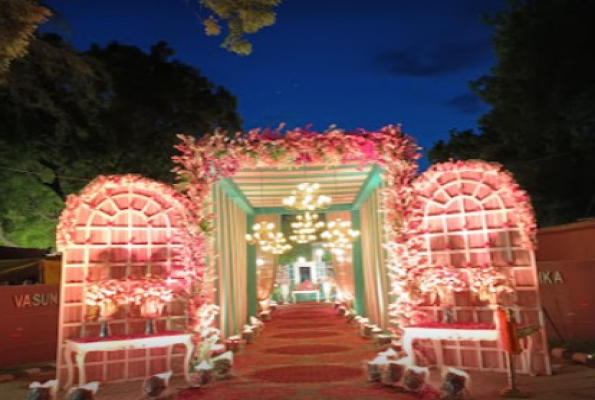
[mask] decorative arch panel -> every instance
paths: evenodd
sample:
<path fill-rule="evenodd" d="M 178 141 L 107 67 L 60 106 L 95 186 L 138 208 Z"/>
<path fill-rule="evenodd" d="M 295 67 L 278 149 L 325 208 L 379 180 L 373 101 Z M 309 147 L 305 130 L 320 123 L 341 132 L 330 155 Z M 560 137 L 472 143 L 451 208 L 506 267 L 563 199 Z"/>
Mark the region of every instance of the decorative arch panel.
<path fill-rule="evenodd" d="M 473 273 L 481 270 L 503 275 L 508 279 L 512 292 L 503 296 L 504 306 L 514 311 L 515 318 L 522 325 L 529 325 L 539 330 L 527 340 L 529 347 L 516 365 L 520 373 L 550 373 L 544 327 L 541 311 L 536 265 L 534 257 L 536 225 L 529 197 L 516 183 L 511 174 L 503 170 L 501 165 L 478 161 L 460 161 L 434 165 L 414 182 L 414 190 L 418 197 L 421 223 L 417 228 L 421 239 L 419 243 L 419 257 L 426 268 L 453 268 L 470 281 Z M 480 341 L 442 341 L 439 350 L 446 364 L 464 368 L 501 371 L 506 371 L 506 357 L 496 343 Z M 494 305 L 478 298 L 477 294 L 469 287 L 454 293 L 454 305 L 448 311 L 443 307 L 430 304 L 434 302 L 426 298 L 420 307 L 431 321 L 444 321 L 446 312 L 452 312 L 453 323 L 468 326 L 494 323 Z"/>
<path fill-rule="evenodd" d="M 86 294 L 90 286 L 99 281 L 116 280 L 123 283 L 145 279 L 149 276 L 166 281 L 172 288 L 183 283 L 175 278 L 184 276 L 184 270 L 188 265 L 183 256 L 184 245 L 188 238 L 187 201 L 170 186 L 134 175 L 100 176 L 92 182 L 78 195 L 68 198 L 58 226 L 58 249 L 62 252 L 63 266 L 61 285 L 58 343 L 58 374 L 61 384 L 66 380 L 66 360 L 64 354 L 64 342 L 70 339 L 94 340 L 100 336 L 100 324 L 92 307 L 85 303 Z M 166 371 L 167 359 L 164 349 L 128 350 L 90 353 L 86 358 L 86 381 L 98 380 L 102 382 L 143 378 L 151 374 Z M 109 322 L 110 336 L 119 337 L 134 337 L 145 333 L 146 320 L 139 316 L 137 307 L 127 305 L 120 308 Z M 175 300 L 167 304 L 161 317 L 155 319 L 157 331 L 185 331 L 187 327 L 187 317 L 184 303 L 180 300 Z M 184 366 L 178 365 L 178 373 Z"/>

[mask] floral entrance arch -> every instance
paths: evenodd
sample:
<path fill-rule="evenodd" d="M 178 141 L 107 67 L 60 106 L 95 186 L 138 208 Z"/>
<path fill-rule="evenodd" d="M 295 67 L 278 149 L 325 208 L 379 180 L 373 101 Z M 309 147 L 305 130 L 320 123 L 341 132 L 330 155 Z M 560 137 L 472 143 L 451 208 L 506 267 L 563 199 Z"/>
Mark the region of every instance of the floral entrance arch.
<path fill-rule="evenodd" d="M 228 250 L 226 255 L 217 254 L 210 234 L 213 229 L 214 211 L 211 205 L 215 185 L 221 178 L 232 177 L 242 168 L 275 167 L 289 169 L 310 165 L 331 167 L 344 164 L 377 165 L 383 169 L 382 207 L 387 253 L 387 263 L 396 300 L 390 310 L 395 322 L 401 326 L 423 307 L 406 290 L 417 274 L 441 263 L 459 267 L 467 267 L 457 261 L 461 254 L 472 256 L 477 253 L 473 246 L 452 244 L 449 249 L 440 248 L 432 237 L 436 225 L 448 234 L 470 231 L 476 221 L 465 217 L 475 212 L 482 218 L 489 213 L 507 217 L 499 222 L 499 230 L 515 230 L 516 234 L 509 237 L 508 252 L 521 251 L 522 255 L 505 258 L 507 262 L 521 262 L 515 270 L 515 282 L 531 288 L 533 299 L 530 320 L 539 323 L 537 292 L 534 279 L 535 269 L 532 257 L 535 224 L 526 194 L 517 187 L 513 179 L 498 166 L 481 162 L 446 163 L 438 165 L 416 178 L 419 149 L 412 138 L 402 133 L 398 126 L 389 126 L 377 131 L 360 131 L 349 133 L 334 128 L 321 133 L 306 129 L 253 131 L 230 137 L 219 131 L 198 141 L 191 137 L 181 135 L 180 155 L 175 157 L 178 189 L 187 196 L 182 196 L 166 185 L 135 176 L 101 177 L 89 185 L 80 195 L 69 198 L 59 226 L 59 246 L 64 250 L 65 264 L 69 266 L 64 275 L 60 327 L 62 340 L 88 328 L 98 330 L 98 325 L 85 325 L 82 301 L 89 269 L 107 262 L 111 272 L 109 278 L 129 277 L 129 267 L 137 261 L 148 265 L 152 274 L 162 271 L 189 281 L 200 281 L 198 300 L 213 290 L 214 261 L 220 256 L 233 263 L 246 256 L 239 251 Z M 190 322 L 203 339 L 215 332 L 211 327 L 216 307 L 188 311 L 198 319 Z M 128 251 L 132 248 L 155 247 L 163 247 L 167 257 L 141 261 Z M 483 237 L 484 254 L 492 245 L 485 237 L 495 228 L 489 218 L 484 220 L 480 234 L 469 234 L 467 244 Z M 226 198 L 218 210 L 227 225 L 242 215 Z M 246 283 L 227 273 L 230 291 L 245 291 Z M 460 224 L 434 224 L 449 218 L 453 207 L 457 208 Z M 487 257 L 466 260 L 478 263 L 496 260 L 498 255 Z M 101 360 L 94 360 L 97 373 L 107 374 Z M 449 271 L 443 269 L 450 285 L 457 283 Z M 461 349 L 460 359 L 467 360 L 470 348 Z M 122 315 L 123 331 L 128 330 L 129 320 Z M 167 229 L 181 233 L 173 238 Z M 482 351 L 482 347 L 473 349 L 475 356 Z M 179 309 L 179 321 L 186 320 Z M 111 252 L 108 258 L 103 257 L 106 250 Z M 237 242 L 243 239 L 234 232 Z M 378 210 L 371 206 L 372 214 Z M 224 240 L 233 237 L 228 233 Z M 451 258 L 443 259 L 445 253 Z"/>
<path fill-rule="evenodd" d="M 402 133 L 399 126 L 388 126 L 378 131 L 366 131 L 346 132 L 340 129 L 332 129 L 321 133 L 299 128 L 283 133 L 279 130 L 253 130 L 244 135 L 239 133 L 232 137 L 226 135 L 225 131 L 219 131 L 198 141 L 189 136 L 179 135 L 182 143 L 176 147 L 183 155 L 173 157 L 173 161 L 178 165 L 174 170 L 178 176 L 178 188 L 187 194 L 196 206 L 192 211 L 206 219 L 206 214 L 203 205 L 211 190 L 210 185 L 215 183 L 221 178 L 232 177 L 240 168 L 274 167 L 291 169 L 309 165 L 335 166 L 350 163 L 358 163 L 363 166 L 376 163 L 387 171 L 385 178 L 390 185 L 396 187 L 393 200 L 397 201 L 398 190 L 409 185 L 417 169 L 417 161 L 420 157 L 419 148 L 412 137 Z"/>
<path fill-rule="evenodd" d="M 211 227 L 213 218 L 210 206 L 212 187 L 221 178 L 232 177 L 243 168 L 276 167 L 280 169 L 293 169 L 305 166 L 319 166 L 330 167 L 348 164 L 365 165 L 377 165 L 384 170 L 383 179 L 388 189 L 384 190 L 385 222 L 392 228 L 394 236 L 398 234 L 400 215 L 410 202 L 410 184 L 417 171 L 417 160 L 420 156 L 419 149 L 413 138 L 401 132 L 400 126 L 388 126 L 377 131 L 364 131 L 348 132 L 333 128 L 321 133 L 299 128 L 284 132 L 280 130 L 253 130 L 245 134 L 238 134 L 232 137 L 226 135 L 224 131 L 219 131 L 198 141 L 191 137 L 181 135 L 182 143 L 177 147 L 182 154 L 173 158 L 178 176 L 178 189 L 189 197 L 193 206 L 192 212 L 196 220 L 201 222 L 202 227 Z M 206 255 L 210 258 L 216 257 L 212 246 Z"/>
<path fill-rule="evenodd" d="M 536 246 L 536 222 L 528 194 L 518 186 L 512 175 L 499 164 L 477 160 L 437 163 L 415 179 L 411 187 L 414 193 L 413 202 L 403 215 L 403 232 L 390 246 L 390 268 L 397 279 L 393 279 L 393 292 L 397 297 L 391 308 L 391 315 L 401 327 L 444 329 L 460 328 L 485 329 L 493 325 L 495 309 L 502 304 L 513 310 L 516 320 L 536 331 L 528 340 L 528 348 L 517 367 L 519 372 L 550 374 L 550 370 L 540 299 L 534 251 Z M 472 342 L 446 341 L 436 350 L 438 357 L 445 359 L 448 365 L 474 369 L 507 370 L 500 348 L 482 340 Z"/>

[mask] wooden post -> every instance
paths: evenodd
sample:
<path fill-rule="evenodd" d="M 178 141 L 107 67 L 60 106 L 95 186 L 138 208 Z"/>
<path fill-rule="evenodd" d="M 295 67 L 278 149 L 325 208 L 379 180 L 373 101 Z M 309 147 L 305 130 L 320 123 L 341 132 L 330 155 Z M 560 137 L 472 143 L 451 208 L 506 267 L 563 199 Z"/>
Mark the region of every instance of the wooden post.
<path fill-rule="evenodd" d="M 504 333 L 504 341 L 503 346 L 506 351 L 508 376 L 508 387 L 504 388 L 500 393 L 501 397 L 510 398 L 527 398 L 531 397 L 529 393 L 523 392 L 517 385 L 517 377 L 515 363 L 515 356 L 521 352 L 521 349 L 517 332 L 517 325 L 512 310 L 508 310 L 505 317 L 500 319 L 500 323 L 506 325 L 500 327 L 501 334 Z"/>

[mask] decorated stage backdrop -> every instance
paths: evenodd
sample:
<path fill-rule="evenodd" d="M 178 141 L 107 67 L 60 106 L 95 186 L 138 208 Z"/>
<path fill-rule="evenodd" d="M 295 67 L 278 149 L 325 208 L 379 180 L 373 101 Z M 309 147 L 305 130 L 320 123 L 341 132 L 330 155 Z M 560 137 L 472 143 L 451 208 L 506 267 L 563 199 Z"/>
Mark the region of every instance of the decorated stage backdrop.
<path fill-rule="evenodd" d="M 377 164 L 383 171 L 384 187 L 348 212 L 355 228 L 364 232 L 360 243 L 354 247 L 354 264 L 337 268 L 337 287 L 355 298 L 372 323 L 405 329 L 409 327 L 439 328 L 445 331 L 456 330 L 461 323 L 492 328 L 495 304 L 511 308 L 519 321 L 536 330 L 528 342 L 533 346 L 519 364 L 520 372 L 549 372 L 534 259 L 535 222 L 529 198 L 500 166 L 478 161 L 439 164 L 416 178 L 417 145 L 397 127 L 386 127 L 379 131 L 347 133 L 336 128 L 322 133 L 298 129 L 284 133 L 277 131 L 254 131 L 232 138 L 220 131 L 199 141 L 185 136 L 176 158 L 180 194 L 167 185 L 130 175 L 97 178 L 78 195 L 69 198 L 58 229 L 58 243 L 65 259 L 61 285 L 58 362 L 60 380 L 64 378 L 63 344 L 68 339 L 94 340 L 101 334 L 101 316 L 111 303 L 101 299 L 105 292 L 95 290 L 102 285 L 112 296 L 122 287 L 139 287 L 139 297 L 163 280 L 169 286 L 196 286 L 197 297 L 176 297 L 168 301 L 163 313 L 155 317 L 158 330 L 190 331 L 195 324 L 193 306 L 216 300 L 221 307 L 220 323 L 224 336 L 235 333 L 246 320 L 257 297 L 256 276 L 244 238 L 250 220 L 254 219 L 220 188 L 219 179 L 233 176 L 241 168 L 277 167 L 292 168 L 309 165 Z M 90 355 L 87 361 L 87 378 L 105 381 L 139 378 L 165 370 L 168 355 L 161 349 L 148 350 L 128 350 Z M 432 363 L 432 357 L 466 369 L 504 370 L 504 354 L 493 341 L 439 341 L 424 355 L 423 345 L 419 353 Z M 146 321 L 130 301 L 110 311 L 108 320 L 112 335 L 143 335 Z M 179 373 L 185 366 L 179 362 L 173 364 Z"/>

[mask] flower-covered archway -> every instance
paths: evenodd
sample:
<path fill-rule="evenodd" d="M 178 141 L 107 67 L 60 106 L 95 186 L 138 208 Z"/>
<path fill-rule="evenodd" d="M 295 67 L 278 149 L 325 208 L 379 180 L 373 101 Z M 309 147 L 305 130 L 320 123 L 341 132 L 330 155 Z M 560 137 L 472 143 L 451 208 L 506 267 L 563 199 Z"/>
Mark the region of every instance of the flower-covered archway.
<path fill-rule="evenodd" d="M 434 328 L 463 326 L 477 329 L 494 325 L 494 309 L 501 304 L 514 311 L 515 319 L 539 332 L 531 336 L 531 349 L 525 353 L 517 370 L 527 373 L 550 373 L 549 368 L 534 253 L 536 242 L 536 223 L 528 194 L 518 186 L 513 177 L 498 164 L 475 160 L 435 164 L 412 183 L 412 204 L 403 215 L 403 232 L 390 245 L 390 267 L 394 275 L 393 294 L 397 297 L 391 308 L 391 315 L 396 324 L 402 327 L 415 326 Z M 448 342 L 437 351 L 443 352 L 448 365 L 478 369 L 507 370 L 500 348 L 479 340 L 467 344 L 457 341 Z M 441 322 L 449 318 L 450 325 Z"/>
<path fill-rule="evenodd" d="M 79 195 L 69 195 L 57 229 L 57 246 L 63 257 L 61 284 L 57 362 L 60 384 L 66 383 L 66 367 L 74 362 L 72 355 L 64 353 L 66 341 L 90 341 L 108 333 L 101 331 L 103 324 L 109 322 L 110 334 L 119 337 L 143 336 L 147 317 L 142 315 L 143 308 L 160 301 L 165 312 L 153 312 L 150 316 L 158 331 L 187 331 L 189 317 L 196 315 L 189 309 L 196 302 L 192 295 L 207 294 L 209 278 L 203 256 L 205 237 L 196 234 L 195 223 L 188 211 L 191 207 L 187 199 L 168 185 L 135 175 L 100 176 L 84 188 Z M 157 350 L 122 351 L 118 354 L 97 353 L 87 357 L 85 368 L 88 380 L 111 381 L 116 377 L 129 379 L 163 371 L 171 360 L 166 354 Z M 174 291 L 185 293 L 183 301 L 170 301 Z"/>
<path fill-rule="evenodd" d="M 346 132 L 340 129 L 331 129 L 321 133 L 299 128 L 284 132 L 280 130 L 254 130 L 247 133 L 228 136 L 224 131 L 218 131 L 213 135 L 198 140 L 188 136 L 180 136 L 183 143 L 176 147 L 183 153 L 173 158 L 178 176 L 178 189 L 188 196 L 193 206 L 192 211 L 194 219 L 201 222 L 202 226 L 211 226 L 213 217 L 211 202 L 212 186 L 222 178 L 233 177 L 241 168 L 253 168 L 272 167 L 282 169 L 293 169 L 308 166 L 322 166 L 330 168 L 337 165 L 356 164 L 362 166 L 377 165 L 384 170 L 383 179 L 387 188 L 383 190 L 383 199 L 385 211 L 385 222 L 392 232 L 392 236 L 399 235 L 401 214 L 409 206 L 412 180 L 417 171 L 417 161 L 420 156 L 418 147 L 413 138 L 401 132 L 400 126 L 388 126 L 377 131 L 364 131 Z M 216 257 L 215 250 L 212 246 L 206 255 L 210 258 Z"/>

